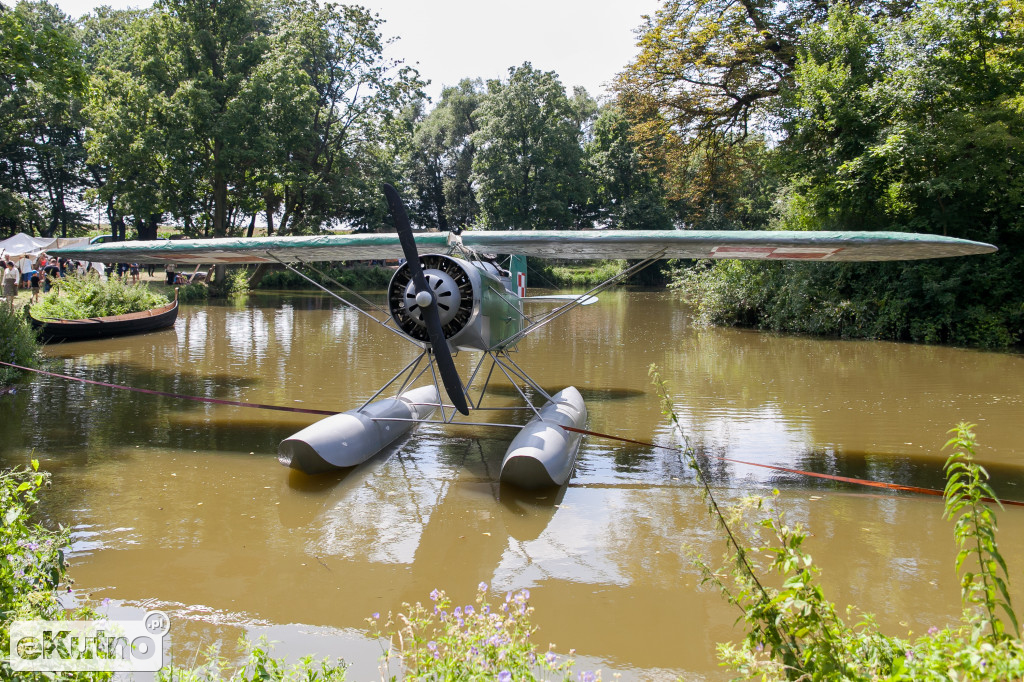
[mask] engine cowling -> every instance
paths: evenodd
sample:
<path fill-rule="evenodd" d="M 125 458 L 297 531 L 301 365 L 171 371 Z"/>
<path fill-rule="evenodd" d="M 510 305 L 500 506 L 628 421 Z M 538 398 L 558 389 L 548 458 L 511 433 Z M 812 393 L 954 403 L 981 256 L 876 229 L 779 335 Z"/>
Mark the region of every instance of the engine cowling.
<path fill-rule="evenodd" d="M 429 287 L 437 299 L 439 313 L 445 337 L 452 349 L 475 350 L 491 349 L 518 330 L 522 319 L 517 296 L 507 288 L 508 284 L 494 266 L 488 263 L 478 263 L 438 254 L 420 255 L 420 261 Z M 408 264 L 402 264 L 393 276 L 388 291 L 389 312 L 400 330 L 421 345 L 429 344 L 427 331 L 420 306 L 416 300 L 416 292 Z"/>
<path fill-rule="evenodd" d="M 438 310 L 446 339 L 450 339 L 467 326 L 474 311 L 474 288 L 469 273 L 456 259 L 441 255 L 431 254 L 419 257 L 429 287 L 437 299 Z M 389 286 L 388 297 L 390 313 L 400 329 L 415 340 L 424 342 L 429 338 L 420 307 L 416 301 L 416 293 L 408 263 L 404 263 L 394 274 Z"/>

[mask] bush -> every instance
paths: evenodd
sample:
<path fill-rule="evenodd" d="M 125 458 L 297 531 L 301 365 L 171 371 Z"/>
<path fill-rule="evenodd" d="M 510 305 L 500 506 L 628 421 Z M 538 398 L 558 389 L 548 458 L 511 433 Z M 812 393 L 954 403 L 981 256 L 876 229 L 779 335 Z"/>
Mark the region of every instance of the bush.
<path fill-rule="evenodd" d="M 0 360 L 6 362 L 23 366 L 35 366 L 38 360 L 39 346 L 35 333 L 25 316 L 10 306 L 0 303 Z M 20 374 L 18 370 L 0 365 L 0 386 L 11 383 Z"/>
<path fill-rule="evenodd" d="M 38 462 L 33 460 L 31 466 L 0 472 L 0 507 L 2 514 L 0 521 L 0 553 L 4 558 L 0 565 L 0 650 L 10 652 L 10 626 L 14 620 L 76 620 L 94 617 L 95 613 L 87 607 L 67 612 L 57 600 L 57 590 L 67 581 L 65 553 L 69 546 L 69 531 L 65 528 L 49 530 L 31 521 L 33 509 L 37 505 L 40 489 L 49 486 L 49 475 L 38 470 Z M 53 679 L 54 673 L 13 672 L 5 655 L 0 661 L 0 679 L 15 679 L 25 682 Z M 78 680 L 103 680 L 112 678 L 110 673 L 64 673 L 61 679 Z"/>
<path fill-rule="evenodd" d="M 1010 255 L 1001 252 L 988 257 L 907 262 L 857 263 L 794 263 L 728 260 L 699 262 L 675 273 L 673 284 L 696 308 L 698 320 L 707 324 L 747 326 L 785 332 L 1002 349 L 1024 341 L 1024 304 L 1020 303 L 1019 283 L 1024 271 Z"/>
<path fill-rule="evenodd" d="M 529 287 L 559 288 L 586 287 L 592 287 L 622 272 L 626 267 L 626 261 L 622 260 L 602 261 L 596 261 L 579 264 L 570 264 L 566 263 L 555 265 L 548 261 L 534 258 L 528 258 L 528 273 L 527 282 Z"/>
<path fill-rule="evenodd" d="M 397 625 L 397 630 L 387 635 L 391 645 L 385 652 L 383 670 L 390 672 L 391 661 L 396 661 L 407 678 L 435 680 L 503 680 L 571 679 L 574 659 L 559 656 L 550 649 L 540 657 L 530 639 L 537 629 L 529 620 L 534 609 L 528 604 L 529 592 L 508 593 L 503 602 L 493 609 L 486 599 L 487 584 L 480 583 L 475 605 L 453 606 L 445 593 L 436 589 L 429 595 L 434 605 L 430 610 L 417 602 L 414 606 L 404 605 L 409 612 L 398 615 L 397 623 L 390 615 L 382 625 L 377 614 L 367 620 L 377 635 L 383 637 L 381 626 L 388 630 Z M 580 673 L 580 679 L 597 679 L 592 673 Z"/>
<path fill-rule="evenodd" d="M 332 279 L 351 289 L 359 290 L 385 289 L 389 284 L 393 273 L 391 269 L 378 266 L 366 266 L 362 265 L 343 267 L 330 264 L 318 264 L 315 270 L 308 268 L 304 274 L 316 282 L 327 288 L 332 288 Z M 256 286 L 260 289 L 311 289 L 315 287 L 297 274 L 289 270 L 275 270 L 266 274 Z"/>
<path fill-rule="evenodd" d="M 31 307 L 33 317 L 41 320 L 47 318 L 78 319 L 125 314 L 143 311 L 168 303 L 167 296 L 151 291 L 145 283 L 133 284 L 119 277 L 110 277 L 104 281 L 93 275 L 83 277 L 72 276 L 53 280 L 53 287 L 40 303 Z"/>
<path fill-rule="evenodd" d="M 187 303 L 203 302 L 209 299 L 209 289 L 205 284 L 197 282 L 178 287 L 178 297 L 179 303 Z"/>

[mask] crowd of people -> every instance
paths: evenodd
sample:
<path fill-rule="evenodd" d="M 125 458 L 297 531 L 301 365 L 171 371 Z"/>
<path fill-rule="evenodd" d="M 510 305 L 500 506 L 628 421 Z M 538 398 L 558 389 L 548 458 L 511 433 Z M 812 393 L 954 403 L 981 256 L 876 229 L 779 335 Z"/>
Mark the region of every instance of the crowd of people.
<path fill-rule="evenodd" d="M 71 275 L 85 276 L 90 271 L 95 272 L 102 280 L 107 277 L 106 266 L 99 262 L 88 262 L 52 257 L 42 253 L 33 258 L 26 254 L 7 258 L 0 260 L 3 270 L 1 279 L 4 299 L 12 307 L 19 290 L 31 290 L 31 300 L 33 304 L 39 301 L 40 294 L 49 291 L 54 280 Z M 132 283 L 138 283 L 140 279 L 140 268 L 138 263 L 115 265 L 113 270 L 119 277 L 130 276 Z"/>

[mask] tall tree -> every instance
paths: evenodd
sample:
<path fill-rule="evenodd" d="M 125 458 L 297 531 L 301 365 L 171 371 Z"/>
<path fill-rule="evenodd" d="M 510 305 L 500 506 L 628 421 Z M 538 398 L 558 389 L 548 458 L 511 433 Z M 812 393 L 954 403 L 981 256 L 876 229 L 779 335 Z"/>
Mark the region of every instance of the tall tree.
<path fill-rule="evenodd" d="M 792 88 L 802 37 L 807 28 L 825 22 L 830 4 L 814 0 L 783 2 L 775 0 L 667 0 L 653 16 L 647 17 L 640 31 L 639 54 L 616 80 L 618 99 L 633 126 L 634 137 L 651 167 L 663 175 L 669 195 L 697 206 L 715 204 L 721 192 L 742 197 L 745 188 L 728 184 L 746 177 L 751 152 L 761 153 L 747 141 L 748 135 L 779 137 L 781 96 Z M 849 4 L 870 16 L 900 17 L 916 4 L 914 0 L 854 0 Z M 689 222 L 707 222 L 707 211 Z M 736 150 L 736 145 L 747 145 L 746 149 Z"/>
<path fill-rule="evenodd" d="M 386 42 L 381 33 L 382 20 L 360 6 L 320 5 L 313 0 L 282 3 L 274 50 L 290 57 L 302 72 L 310 98 L 299 107 L 290 106 L 287 98 L 277 102 L 277 109 L 291 129 L 281 131 L 276 170 L 267 171 L 263 190 L 267 214 L 278 217 L 278 230 L 292 233 L 317 232 L 327 223 L 342 223 L 364 230 L 378 227 L 385 221 L 386 209 L 378 188 L 383 180 L 393 180 L 396 173 L 394 156 L 388 151 L 388 137 L 396 117 L 411 101 L 422 96 L 423 83 L 414 69 L 383 57 Z"/>
<path fill-rule="evenodd" d="M 13 10 L 0 6 L 0 223 L 12 232 L 17 230 L 38 231 L 43 235 L 68 234 L 83 219 L 74 207 L 84 186 L 84 121 L 81 111 L 86 82 L 85 72 L 70 20 L 54 6 L 44 2 L 22 2 Z"/>
<path fill-rule="evenodd" d="M 568 229 L 586 226 L 587 187 L 583 166 L 583 125 L 594 113 L 596 106 L 583 90 L 570 99 L 555 73 L 536 70 L 529 62 L 519 67 L 510 68 L 508 82 L 489 81 L 487 96 L 478 112 L 479 130 L 472 136 L 477 148 L 473 169 L 485 225 L 495 229 Z"/>
<path fill-rule="evenodd" d="M 671 229 L 672 217 L 659 177 L 646 166 L 630 134 L 631 130 L 629 123 L 619 107 L 613 104 L 604 106 L 594 124 L 592 138 L 586 145 L 587 161 L 593 181 L 593 197 L 595 216 L 600 224 L 616 229 Z"/>
<path fill-rule="evenodd" d="M 456 86 L 443 88 L 439 103 L 416 124 L 409 156 L 408 175 L 415 192 L 414 211 L 419 222 L 425 226 L 442 230 L 465 227 L 473 223 L 479 214 L 479 208 L 472 185 L 472 168 L 476 150 L 473 136 L 477 131 L 476 113 L 485 95 L 482 81 L 465 79 Z"/>

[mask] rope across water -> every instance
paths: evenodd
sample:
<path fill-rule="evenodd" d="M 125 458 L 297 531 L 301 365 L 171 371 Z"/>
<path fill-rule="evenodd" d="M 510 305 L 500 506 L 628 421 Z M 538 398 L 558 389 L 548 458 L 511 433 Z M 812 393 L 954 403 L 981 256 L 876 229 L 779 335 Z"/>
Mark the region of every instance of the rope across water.
<path fill-rule="evenodd" d="M 321 410 L 235 401 L 180 394 L 128 386 L 80 378 L 0 361 L 0 365 L 52 377 L 115 389 L 206 403 L 261 409 L 328 416 L 339 413 L 335 411 Z M 943 491 L 935 489 L 809 471 L 762 463 L 739 460 L 722 456 L 705 455 L 710 458 L 732 463 L 763 468 L 781 472 L 863 486 L 908 492 L 925 495 L 943 497 Z M 585 435 L 658 449 L 678 452 L 682 449 L 677 447 L 660 445 L 599 432 L 566 426 L 561 426 L 565 430 Z M 1013 500 L 997 500 L 1004 505 L 1024 507 L 1024 502 Z M 997 502 L 990 498 L 982 498 L 987 502 Z"/>

